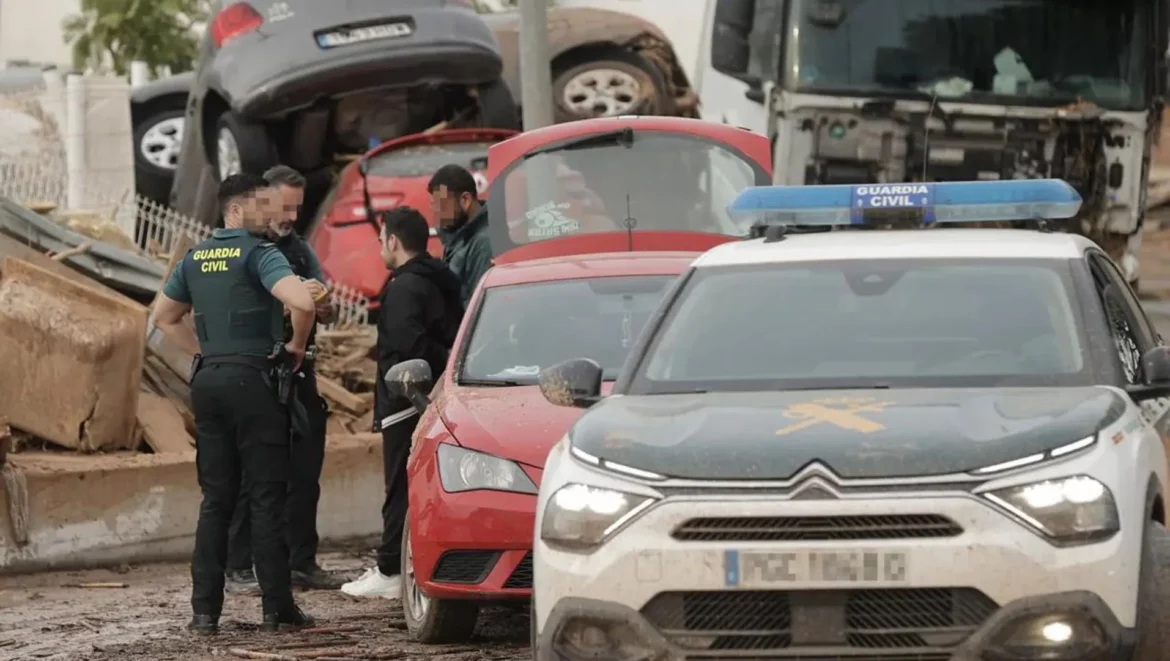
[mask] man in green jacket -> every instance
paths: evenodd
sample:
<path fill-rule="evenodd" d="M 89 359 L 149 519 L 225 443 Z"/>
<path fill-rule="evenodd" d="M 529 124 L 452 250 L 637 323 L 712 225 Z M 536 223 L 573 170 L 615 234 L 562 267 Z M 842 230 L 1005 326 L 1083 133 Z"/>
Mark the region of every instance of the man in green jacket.
<path fill-rule="evenodd" d="M 491 268 L 493 255 L 488 230 L 487 208 L 479 201 L 476 183 L 471 173 L 459 165 L 449 163 L 435 172 L 428 185 L 428 191 L 432 198 L 432 207 L 439 226 L 438 235 L 444 247 L 442 260 L 458 277 L 462 285 L 462 298 L 465 309 L 482 275 Z"/>

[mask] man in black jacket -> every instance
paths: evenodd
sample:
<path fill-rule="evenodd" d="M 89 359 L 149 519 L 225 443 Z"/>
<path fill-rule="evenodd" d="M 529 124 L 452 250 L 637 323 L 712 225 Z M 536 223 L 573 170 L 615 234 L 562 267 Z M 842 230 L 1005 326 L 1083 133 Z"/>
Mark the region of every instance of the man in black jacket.
<path fill-rule="evenodd" d="M 429 230 L 425 218 L 414 208 L 400 207 L 381 214 L 381 255 L 392 276 L 382 292 L 377 344 L 378 375 L 384 375 L 394 364 L 411 359 L 426 359 L 435 377 L 440 379 L 462 318 L 461 282 L 444 263 L 426 253 Z M 398 599 L 401 589 L 401 543 L 407 508 L 407 464 L 413 432 L 418 422 L 418 414 L 408 401 L 391 396 L 380 377 L 375 389 L 375 417 L 383 438 L 385 494 L 382 510 L 383 532 L 376 565 L 356 580 L 342 586 L 340 590 L 352 596 Z"/>

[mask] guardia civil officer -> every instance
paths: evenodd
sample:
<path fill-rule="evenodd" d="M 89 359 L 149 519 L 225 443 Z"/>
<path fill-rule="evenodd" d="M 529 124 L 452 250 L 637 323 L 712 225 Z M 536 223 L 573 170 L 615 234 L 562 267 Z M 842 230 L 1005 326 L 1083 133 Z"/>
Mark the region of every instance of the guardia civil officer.
<path fill-rule="evenodd" d="M 287 411 L 282 407 L 272 383 L 270 355 L 283 336 L 283 306 L 289 310 L 294 335 L 285 347 L 298 367 L 303 358 L 308 337 L 315 321 L 313 298 L 308 288 L 292 271 L 287 260 L 264 235 L 267 225 L 265 214 L 277 193 L 261 176 L 238 173 L 221 182 L 218 198 L 225 225 L 187 254 L 166 283 L 156 311 L 156 326 L 171 340 L 197 356 L 191 383 L 191 399 L 196 421 L 198 478 L 203 494 L 192 561 L 192 604 L 194 616 L 188 628 L 197 633 L 216 633 L 222 606 L 229 526 L 237 503 L 243 469 L 249 474 L 256 573 L 263 592 L 263 625 L 266 630 L 312 625 L 312 620 L 297 607 L 291 594 L 289 561 L 284 522 L 290 455 Z M 194 331 L 181 321 L 190 310 L 194 317 Z"/>
<path fill-rule="evenodd" d="M 345 581 L 334 573 L 322 569 L 317 562 L 319 539 L 316 524 L 325 447 L 327 408 L 317 389 L 313 360 L 307 357 L 296 379 L 295 397 L 303 408 L 304 428 L 296 424 L 292 430 L 291 464 L 287 503 L 287 529 L 292 585 L 308 589 L 338 589 Z M 269 211 L 268 237 L 288 260 L 295 275 L 306 281 L 317 302 L 316 316 L 319 323 L 330 323 L 336 315 L 336 309 L 330 302 L 321 265 L 313 249 L 293 229 L 305 195 L 306 179 L 295 170 L 279 164 L 265 172 L 264 177 L 278 192 L 277 207 Z M 249 507 L 237 507 L 230 531 L 226 586 L 228 593 L 244 594 L 260 592 L 253 568 Z M 248 502 L 248 480 L 246 475 L 239 502 Z M 314 347 L 315 326 L 309 337 L 309 346 Z M 286 338 L 291 336 L 291 328 L 285 328 Z"/>

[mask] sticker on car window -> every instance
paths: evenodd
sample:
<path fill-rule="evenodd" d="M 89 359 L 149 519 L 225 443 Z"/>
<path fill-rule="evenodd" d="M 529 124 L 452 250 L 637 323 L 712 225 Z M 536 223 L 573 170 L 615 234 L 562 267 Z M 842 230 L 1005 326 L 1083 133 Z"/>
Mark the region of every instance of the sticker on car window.
<path fill-rule="evenodd" d="M 527 236 L 529 240 L 544 239 L 557 237 L 578 232 L 580 228 L 580 222 L 565 215 L 564 211 L 572 206 L 568 203 L 560 203 L 550 202 L 527 211 L 525 215 L 527 221 Z"/>
<path fill-rule="evenodd" d="M 489 375 L 488 378 L 494 379 L 537 376 L 540 371 L 540 366 L 516 366 L 502 370 L 497 373 Z"/>

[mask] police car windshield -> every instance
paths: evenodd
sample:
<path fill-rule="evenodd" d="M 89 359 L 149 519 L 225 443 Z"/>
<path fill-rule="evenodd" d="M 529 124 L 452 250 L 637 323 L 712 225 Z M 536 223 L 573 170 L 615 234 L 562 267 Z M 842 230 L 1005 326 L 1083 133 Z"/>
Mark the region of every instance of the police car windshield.
<path fill-rule="evenodd" d="M 781 390 L 806 388 L 1035 386 L 1089 384 L 1091 366 L 1073 298 L 1069 264 L 1059 260 L 946 260 L 880 260 L 698 268 L 679 296 L 634 378 L 631 394 L 731 390 Z"/>
<path fill-rule="evenodd" d="M 791 44 L 784 70 L 790 86 L 805 91 L 904 95 L 908 92 L 974 102 L 1061 105 L 1081 98 L 1111 109 L 1145 109 L 1148 69 L 1156 55 L 1149 39 L 1153 4 L 1144 0 L 913 0 L 796 0 L 789 3 L 788 40 L 774 40 L 774 32 L 757 31 L 750 38 L 759 42 L 758 49 L 773 52 L 772 41 Z"/>
<path fill-rule="evenodd" d="M 746 187 L 768 183 L 768 175 L 744 156 L 716 142 L 698 136 L 649 130 L 637 130 L 632 140 L 621 139 L 622 132 L 597 134 L 538 151 L 502 173 L 488 202 L 493 225 L 507 230 L 508 245 L 517 246 L 574 234 L 625 231 L 627 217 L 636 220 L 633 230 L 686 231 L 745 237 L 750 224 L 734 221 L 726 214 L 726 206 Z M 597 142 L 579 142 L 596 137 Z"/>
<path fill-rule="evenodd" d="M 541 369 L 569 359 L 584 356 L 596 361 L 605 369 L 605 378 L 614 379 L 634 342 L 673 279 L 668 276 L 635 276 L 584 279 L 506 286 L 487 290 L 477 315 L 462 363 L 459 381 L 468 385 L 535 384 Z"/>

